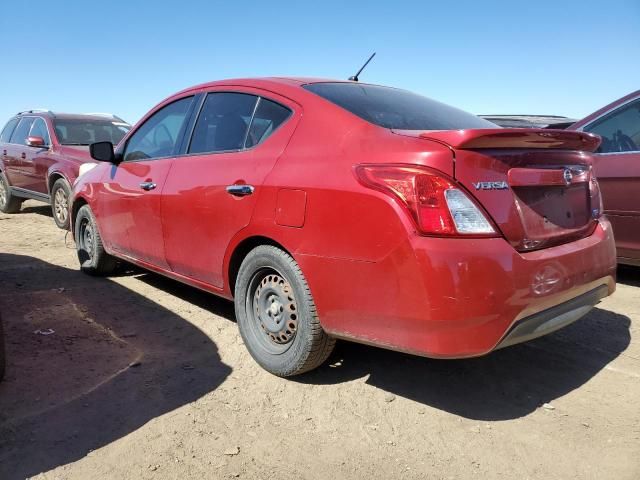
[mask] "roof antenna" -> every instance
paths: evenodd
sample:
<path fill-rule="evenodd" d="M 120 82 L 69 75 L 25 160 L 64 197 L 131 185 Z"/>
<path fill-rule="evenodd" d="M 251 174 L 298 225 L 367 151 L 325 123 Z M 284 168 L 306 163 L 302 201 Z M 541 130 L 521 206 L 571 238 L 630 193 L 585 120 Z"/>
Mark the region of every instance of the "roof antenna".
<path fill-rule="evenodd" d="M 376 52 L 374 52 L 355 75 L 348 78 L 349 81 L 353 81 L 358 82 L 359 80 L 359 76 L 364 69 L 374 57 L 376 54 Z"/>

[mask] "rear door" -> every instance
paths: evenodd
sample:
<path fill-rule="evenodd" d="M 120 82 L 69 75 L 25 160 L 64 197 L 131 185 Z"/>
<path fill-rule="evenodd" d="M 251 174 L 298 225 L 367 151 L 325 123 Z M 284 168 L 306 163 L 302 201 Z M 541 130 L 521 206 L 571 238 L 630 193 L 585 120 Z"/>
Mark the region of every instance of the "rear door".
<path fill-rule="evenodd" d="M 291 101 L 271 94 L 266 97 L 260 91 L 248 88 L 238 88 L 233 91 L 215 90 L 209 91 L 204 99 L 184 155 L 175 159 L 163 193 L 162 210 L 166 255 L 167 261 L 174 272 L 219 287 L 224 286 L 223 261 L 230 241 L 249 222 L 265 176 L 269 173 L 284 149 L 295 127 L 296 108 Z"/>
<path fill-rule="evenodd" d="M 640 99 L 635 99 L 596 119 L 582 128 L 582 130 L 600 135 L 603 141 L 594 158 L 594 170 L 601 187 L 605 212 L 612 223 L 618 251 L 618 256 L 622 258 L 640 260 Z"/>
<path fill-rule="evenodd" d="M 12 157 L 10 157 L 9 153 L 12 149 L 11 146 L 10 141 L 12 134 L 20 120 L 19 118 L 13 118 L 7 122 L 7 123 L 0 134 L 0 154 L 2 162 L 0 165 L 0 169 L 4 170 L 6 175 L 9 176 L 6 168 L 10 168 Z"/>
<path fill-rule="evenodd" d="M 193 96 L 188 96 L 162 106 L 148 117 L 127 140 L 122 153 L 123 161 L 118 165 L 111 168 L 103 182 L 98 203 L 98 223 L 104 240 L 110 248 L 120 253 L 153 266 L 164 269 L 169 268 L 165 260 L 161 220 L 161 196 L 174 156 L 182 141 L 186 124 L 193 107 Z"/>

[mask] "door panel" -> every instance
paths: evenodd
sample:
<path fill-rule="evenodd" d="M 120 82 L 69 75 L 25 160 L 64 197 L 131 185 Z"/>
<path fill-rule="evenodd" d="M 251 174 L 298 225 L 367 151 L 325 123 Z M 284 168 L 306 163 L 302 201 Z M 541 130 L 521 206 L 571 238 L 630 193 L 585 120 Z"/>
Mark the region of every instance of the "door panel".
<path fill-rule="evenodd" d="M 234 112 L 224 101 L 208 103 L 211 93 L 205 102 L 195 127 L 190 149 L 200 151 L 240 147 L 235 151 L 191 154 L 175 159 L 163 192 L 162 209 L 164 237 L 167 261 L 174 272 L 221 288 L 224 283 L 223 261 L 229 244 L 233 237 L 249 223 L 264 180 L 283 151 L 296 126 L 300 114 L 289 104 L 285 107 L 270 101 L 258 102 L 247 120 L 241 111 L 247 107 L 240 105 Z M 246 185 L 246 192 L 229 193 L 226 187 Z M 241 137 L 240 125 L 247 130 L 240 142 L 235 141 Z M 231 114 L 229 123 L 221 120 Z M 238 121 L 238 117 L 243 117 L 244 125 Z M 252 90 L 247 89 L 247 93 L 257 94 Z M 288 101 L 281 99 L 283 104 Z"/>
<path fill-rule="evenodd" d="M 612 224 L 618 250 L 618 256 L 630 258 L 640 258 L 640 153 L 636 152 L 623 153 L 599 154 L 594 161 L 594 171 L 600 184 L 605 212 Z"/>
<path fill-rule="evenodd" d="M 112 167 L 103 184 L 98 203 L 99 209 L 98 214 L 101 233 L 108 247 L 120 253 L 162 268 L 168 268 L 164 255 L 161 220 L 161 194 L 173 158 L 164 158 L 150 161 L 128 162 Z M 146 183 L 155 183 L 155 188 L 148 190 L 143 189 Z"/>
<path fill-rule="evenodd" d="M 121 156 L 123 161 L 108 172 L 101 188 L 101 197 L 97 204 L 100 208 L 98 222 L 107 247 L 138 260 L 151 264 L 162 269 L 169 269 L 165 257 L 161 213 L 161 195 L 176 152 L 184 136 L 184 128 L 191 114 L 193 103 L 193 96 L 188 96 L 159 107 L 129 136 Z"/>

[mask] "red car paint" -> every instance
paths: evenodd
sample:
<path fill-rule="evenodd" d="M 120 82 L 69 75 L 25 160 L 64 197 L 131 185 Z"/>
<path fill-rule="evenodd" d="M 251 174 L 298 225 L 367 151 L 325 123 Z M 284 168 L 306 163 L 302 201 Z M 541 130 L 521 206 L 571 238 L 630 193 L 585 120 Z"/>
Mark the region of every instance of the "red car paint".
<path fill-rule="evenodd" d="M 640 266 L 640 196 L 638 192 L 640 188 L 640 91 L 636 91 L 604 107 L 574 124 L 568 129 L 589 132 L 604 121 L 612 121 L 625 115 L 625 120 L 615 127 L 631 139 L 632 144 L 622 145 L 622 148 L 606 148 L 594 155 L 593 168 L 601 186 L 605 212 L 613 227 L 616 241 L 618 262 Z"/>
<path fill-rule="evenodd" d="M 106 251 L 143 267 L 229 299 L 233 298 L 235 275 L 246 249 L 263 242 L 279 245 L 294 257 L 308 281 L 323 329 L 334 336 L 435 357 L 467 357 L 491 352 L 518 321 L 570 301 L 601 286 L 607 295 L 615 291 L 615 250 L 610 225 L 600 214 L 597 185 L 590 172 L 591 151 L 598 146 L 598 138 L 588 134 L 540 130 L 393 131 L 368 122 L 301 87 L 321 80 L 272 78 L 213 82 L 180 92 L 158 105 L 134 127 L 117 148 L 117 153 L 154 112 L 180 98 L 205 92 L 240 92 L 260 95 L 292 109 L 292 116 L 265 141 L 255 148 L 238 152 L 195 155 L 100 165 L 81 177 L 75 186 L 71 218 L 87 202 L 94 212 Z M 368 168 L 383 176 L 385 167 L 405 175 L 435 175 L 440 184 L 458 187 L 484 214 L 497 233 L 465 236 L 446 229 L 437 235 L 423 233 L 425 218 L 412 199 L 393 194 L 394 182 L 365 175 Z M 254 194 L 240 198 L 229 195 L 225 188 L 238 183 L 256 186 Z M 564 164 L 578 167 L 567 184 L 556 185 L 557 175 L 566 175 Z M 156 187 L 152 192 L 141 190 L 141 185 L 151 181 Z M 551 172 L 538 179 L 541 168 Z"/>

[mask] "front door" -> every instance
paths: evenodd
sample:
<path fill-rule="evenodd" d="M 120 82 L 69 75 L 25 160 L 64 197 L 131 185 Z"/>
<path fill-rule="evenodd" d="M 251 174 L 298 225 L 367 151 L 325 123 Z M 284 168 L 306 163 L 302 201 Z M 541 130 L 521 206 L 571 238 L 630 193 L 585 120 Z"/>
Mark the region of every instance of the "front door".
<path fill-rule="evenodd" d="M 175 159 L 163 193 L 162 213 L 167 261 L 174 272 L 219 287 L 223 286 L 224 279 L 223 264 L 225 253 L 233 237 L 249 223 L 264 179 L 271 170 L 284 149 L 294 129 L 297 118 L 292 104 L 285 99 L 269 100 L 250 88 L 243 92 L 215 91 L 207 93 L 185 155 Z"/>
<path fill-rule="evenodd" d="M 619 257 L 623 259 L 633 259 L 640 260 L 640 100 L 634 100 L 585 126 L 582 130 L 600 135 L 603 141 L 594 161 L 594 171 L 600 183 L 605 212 L 612 224 Z"/>
<path fill-rule="evenodd" d="M 127 139 L 122 155 L 122 163 L 112 166 L 105 179 L 100 193 L 98 220 L 103 238 L 108 247 L 133 259 L 164 269 L 169 269 L 165 259 L 161 215 L 161 198 L 167 176 L 172 164 L 175 153 L 181 142 L 185 126 L 194 97 L 186 97 L 163 106 L 150 115 Z"/>

